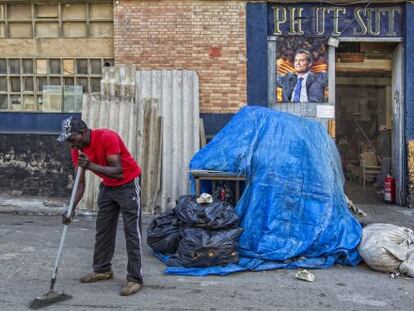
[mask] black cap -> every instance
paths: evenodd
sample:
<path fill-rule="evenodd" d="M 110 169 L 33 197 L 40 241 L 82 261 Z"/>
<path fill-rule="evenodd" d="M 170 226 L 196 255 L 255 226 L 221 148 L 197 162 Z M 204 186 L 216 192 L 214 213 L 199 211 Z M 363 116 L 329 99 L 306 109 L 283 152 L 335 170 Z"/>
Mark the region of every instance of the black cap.
<path fill-rule="evenodd" d="M 74 117 L 68 117 L 62 121 L 62 131 L 61 133 L 57 139 L 58 141 L 63 143 L 64 142 L 70 137 L 72 133 L 80 132 L 85 129 L 87 128 L 87 126 L 84 121 L 78 118 Z"/>

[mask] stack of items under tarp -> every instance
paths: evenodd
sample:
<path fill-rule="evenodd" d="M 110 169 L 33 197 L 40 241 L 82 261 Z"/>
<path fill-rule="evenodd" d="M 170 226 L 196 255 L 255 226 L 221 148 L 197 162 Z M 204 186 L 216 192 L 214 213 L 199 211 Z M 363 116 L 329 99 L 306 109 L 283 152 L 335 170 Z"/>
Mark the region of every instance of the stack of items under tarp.
<path fill-rule="evenodd" d="M 209 203 L 197 203 L 196 197 L 188 195 L 180 197 L 175 208 L 166 212 L 153 220 L 148 229 L 147 242 L 150 247 L 165 261 L 168 266 L 199 267 L 219 266 L 239 262 L 239 256 L 236 249 L 238 239 L 243 230 L 238 227 L 239 219 L 231 205 L 218 200 L 214 200 Z"/>
<path fill-rule="evenodd" d="M 169 267 L 164 271 L 169 274 L 200 275 L 217 274 L 222 275 L 243 270 L 258 271 L 282 268 L 328 268 L 335 264 L 356 265 L 361 259 L 357 250 L 361 237 L 361 226 L 348 209 L 344 188 L 344 179 L 339 154 L 333 141 L 322 124 L 303 118 L 265 108 L 248 106 L 241 109 L 223 129 L 203 148 L 191 159 L 189 170 L 207 170 L 227 172 L 246 176 L 246 187 L 235 208 L 243 231 L 238 241 L 239 263 L 224 266 L 200 268 Z"/>

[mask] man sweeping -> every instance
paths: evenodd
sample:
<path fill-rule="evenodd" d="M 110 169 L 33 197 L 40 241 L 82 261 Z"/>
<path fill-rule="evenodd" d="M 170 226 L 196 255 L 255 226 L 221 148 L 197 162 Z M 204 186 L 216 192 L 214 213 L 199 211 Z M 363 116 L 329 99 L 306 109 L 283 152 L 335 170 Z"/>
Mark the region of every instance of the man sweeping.
<path fill-rule="evenodd" d="M 74 166 L 83 168 L 75 198 L 73 211 L 69 218 L 65 212 L 63 216 L 63 224 L 69 224 L 73 219 L 75 209 L 82 197 L 85 189 L 85 170 L 89 170 L 103 179 L 99 187 L 98 206 L 98 211 L 96 223 L 96 236 L 93 259 L 93 272 L 88 274 L 81 278 L 81 283 L 88 283 L 115 278 L 111 269 L 111 261 L 114 253 L 118 218 L 120 212 L 122 213 L 128 260 L 127 269 L 127 285 L 121 290 L 120 295 L 127 296 L 135 293 L 143 287 L 142 256 L 141 219 L 140 196 L 140 168 L 130 154 L 120 136 L 114 131 L 107 129 L 90 129 L 81 119 L 70 117 L 62 121 L 62 132 L 57 140 L 61 142 L 68 142 L 71 148 L 71 155 Z"/>

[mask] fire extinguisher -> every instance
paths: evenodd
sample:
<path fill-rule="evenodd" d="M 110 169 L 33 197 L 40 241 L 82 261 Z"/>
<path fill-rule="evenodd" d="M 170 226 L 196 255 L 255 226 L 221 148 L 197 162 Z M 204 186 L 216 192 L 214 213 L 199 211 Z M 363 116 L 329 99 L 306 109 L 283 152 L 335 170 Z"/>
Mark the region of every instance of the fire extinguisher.
<path fill-rule="evenodd" d="M 220 191 L 220 200 L 224 202 L 225 200 L 226 194 L 224 186 L 223 186 L 221 190 Z"/>
<path fill-rule="evenodd" d="M 395 201 L 395 181 L 393 177 L 389 175 L 384 179 L 384 202 L 389 203 L 394 203 Z"/>

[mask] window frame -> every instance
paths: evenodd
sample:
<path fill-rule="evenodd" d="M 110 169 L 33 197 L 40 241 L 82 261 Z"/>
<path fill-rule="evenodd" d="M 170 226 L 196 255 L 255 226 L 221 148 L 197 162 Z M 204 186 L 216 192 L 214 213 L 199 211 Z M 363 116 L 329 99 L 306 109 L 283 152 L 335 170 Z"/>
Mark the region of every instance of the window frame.
<path fill-rule="evenodd" d="M 100 0 L 102 1 L 58 2 L 54 3 L 46 2 L 24 2 L 20 3 L 8 2 L 0 3 L 0 39 L 11 38 L 15 39 L 18 38 L 48 39 L 46 38 L 110 38 L 113 36 L 114 26 L 113 10 L 112 1 Z M 83 4 L 85 5 L 85 15 L 80 18 L 68 18 L 64 17 L 64 5 Z M 31 18 L 10 18 L 8 12 L 11 6 L 24 6 L 22 5 L 30 6 L 31 13 Z M 14 25 L 23 24 L 31 25 L 31 35 L 10 37 L 10 24 Z M 37 16 L 38 8 L 39 5 L 57 5 L 57 17 L 41 17 Z M 85 34 L 83 35 L 78 34 L 65 36 L 64 30 L 66 25 L 71 23 L 76 23 L 85 24 Z M 110 18 L 106 17 L 93 17 L 91 13 L 92 9 L 95 5 L 110 5 L 112 9 L 111 14 L 106 14 L 113 17 Z M 58 30 L 57 35 L 38 35 L 38 25 L 44 24 L 58 24 Z M 91 25 L 95 25 L 96 24 L 111 24 L 112 29 L 105 35 L 94 36 Z"/>
<path fill-rule="evenodd" d="M 43 101 L 43 88 L 40 89 L 39 79 L 46 79 L 46 84 L 41 85 L 58 85 L 56 84 L 50 84 L 52 80 L 60 79 L 61 93 L 61 107 L 60 111 L 54 113 L 62 113 L 66 112 L 64 107 L 65 89 L 67 85 L 71 86 L 84 85 L 85 79 L 87 80 L 87 91 L 83 90 L 83 94 L 91 94 L 97 92 L 92 92 L 92 80 L 102 79 L 102 70 L 101 68 L 101 73 L 93 73 L 92 61 L 93 62 L 100 62 L 102 69 L 108 62 L 112 67 L 115 59 L 110 58 L 97 57 L 85 58 L 59 57 L 47 58 L 40 57 L 36 58 L 24 57 L 18 58 L 1 58 L 0 60 L 6 62 L 6 73 L 0 73 L 0 78 L 6 78 L 6 90 L 0 91 L 0 95 L 7 95 L 7 109 L 0 109 L 0 112 L 37 112 L 42 113 L 55 111 L 43 111 L 41 106 Z M 87 73 L 77 73 L 77 60 L 87 60 Z M 19 73 L 10 73 L 10 66 L 11 60 L 18 60 L 19 68 Z M 36 110 L 25 109 L 25 98 L 32 97 Z M 24 73 L 23 61 L 32 60 L 32 73 Z M 52 73 L 50 63 L 54 60 L 59 60 L 60 69 L 58 73 Z M 20 91 L 12 91 L 11 81 L 16 78 L 20 78 Z M 33 84 L 33 90 L 26 91 L 24 88 L 24 80 L 31 77 Z M 46 60 L 46 72 L 38 73 L 38 60 Z M 71 60 L 73 63 L 72 72 L 69 73 L 65 72 L 64 63 L 65 60 Z M 12 98 L 16 98 L 20 97 L 20 109 L 13 109 Z M 72 78 L 73 84 L 64 83 Z M 82 80 L 82 84 L 77 82 Z M 96 63 L 94 67 L 96 70 Z"/>

